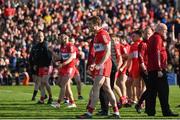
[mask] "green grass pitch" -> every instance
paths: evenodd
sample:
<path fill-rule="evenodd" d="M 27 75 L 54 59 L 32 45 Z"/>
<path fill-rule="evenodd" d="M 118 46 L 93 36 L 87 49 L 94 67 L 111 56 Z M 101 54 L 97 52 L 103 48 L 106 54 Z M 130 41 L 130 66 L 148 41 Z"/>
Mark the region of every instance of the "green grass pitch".
<path fill-rule="evenodd" d="M 84 99 L 82 100 L 77 100 L 76 86 L 72 87 L 74 94 L 74 96 L 76 100 L 77 108 L 69 109 L 63 103 L 60 108 L 61 109 L 56 109 L 47 104 L 41 105 L 36 104 L 37 101 L 39 97 L 39 92 L 37 98 L 36 96 L 36 101 L 31 101 L 32 94 L 33 90 L 33 86 L 0 86 L 0 119 L 12 119 L 10 118 L 17 119 L 39 119 L 37 118 L 46 119 L 71 119 L 76 118 L 76 114 L 77 115 L 83 114 L 86 110 L 85 110 L 88 99 L 89 92 L 91 87 L 90 85 L 84 85 L 82 88 L 82 92 Z M 125 119 L 168 119 L 173 117 L 163 117 L 161 111 L 159 103 L 159 101 L 157 98 L 156 109 L 157 112 L 155 117 L 149 117 L 143 112 L 140 114 L 136 113 L 134 106 L 130 108 L 124 108 L 120 109 L 120 113 L 122 118 Z M 176 86 L 171 86 L 170 89 L 170 97 L 169 95 L 171 109 L 175 112 L 179 114 L 180 114 L 180 107 L 175 107 L 180 104 L 180 88 Z M 58 86 L 52 86 L 53 96 L 54 100 L 56 100 L 60 90 Z M 100 107 L 98 102 L 96 106 L 96 110 L 95 110 L 94 114 L 96 114 Z M 102 118 L 104 119 L 108 117 L 104 117 L 95 115 L 92 117 L 96 119 L 98 118 Z M 175 119 L 180 119 L 180 115 L 179 117 L 174 117 L 174 120 Z"/>

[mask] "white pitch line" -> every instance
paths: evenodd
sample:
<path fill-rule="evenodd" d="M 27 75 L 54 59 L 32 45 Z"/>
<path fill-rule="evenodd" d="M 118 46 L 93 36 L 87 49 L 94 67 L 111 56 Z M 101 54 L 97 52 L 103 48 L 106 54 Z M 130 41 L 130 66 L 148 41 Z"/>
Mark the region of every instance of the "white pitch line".
<path fill-rule="evenodd" d="M 11 93 L 12 93 L 16 91 L 8 90 L 0 90 L 0 92 Z M 29 95 L 33 95 L 31 93 L 21 92 L 16 92 L 17 93 Z"/>
<path fill-rule="evenodd" d="M 9 93 L 13 93 L 15 91 L 9 90 L 0 90 L 0 94 L 2 92 Z M 21 92 L 17 92 L 15 93 L 25 94 L 31 96 L 32 96 L 32 93 Z M 58 97 L 53 97 L 53 99 L 58 99 Z"/>

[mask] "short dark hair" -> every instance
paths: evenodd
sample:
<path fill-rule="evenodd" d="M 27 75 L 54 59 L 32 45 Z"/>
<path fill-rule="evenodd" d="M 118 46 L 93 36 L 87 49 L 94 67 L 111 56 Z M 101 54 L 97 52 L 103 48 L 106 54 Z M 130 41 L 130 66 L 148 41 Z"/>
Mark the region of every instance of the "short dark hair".
<path fill-rule="evenodd" d="M 38 29 L 38 32 L 43 32 L 44 34 L 44 30 Z"/>
<path fill-rule="evenodd" d="M 96 25 L 101 26 L 101 18 L 98 16 L 94 16 L 89 19 L 89 23 L 93 24 L 91 25 Z"/>
<path fill-rule="evenodd" d="M 136 30 L 132 32 L 131 35 L 134 34 L 136 34 L 140 36 L 141 38 L 142 36 L 142 30 Z"/>

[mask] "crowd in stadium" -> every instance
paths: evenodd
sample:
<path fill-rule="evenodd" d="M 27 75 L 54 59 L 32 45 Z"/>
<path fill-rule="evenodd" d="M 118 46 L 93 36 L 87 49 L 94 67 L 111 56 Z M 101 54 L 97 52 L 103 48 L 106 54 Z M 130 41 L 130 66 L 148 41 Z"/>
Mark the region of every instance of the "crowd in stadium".
<path fill-rule="evenodd" d="M 99 16 L 102 21 L 102 28 L 108 31 L 111 36 L 122 44 L 128 44 L 130 48 L 133 43 L 132 34 L 139 34 L 136 30 L 145 31 L 148 27 L 154 32 L 157 24 L 162 23 L 167 24 L 167 36 L 166 41 L 164 41 L 168 55 L 168 64 L 167 71 L 176 73 L 178 82 L 179 82 L 179 55 L 180 33 L 179 34 L 180 26 L 179 27 L 180 19 L 180 13 L 177 8 L 178 0 L 161 0 L 157 1 L 149 0 L 77 0 L 34 0 L 29 0 L 26 4 L 19 0 L 0 0 L 0 85 L 10 85 L 14 84 L 18 85 L 22 83 L 27 86 L 27 81 L 33 81 L 31 66 L 29 59 L 33 46 L 39 42 L 39 38 L 43 37 L 51 51 L 54 54 L 59 52 L 60 44 L 62 38 L 67 39 L 74 43 L 78 50 L 78 68 L 80 75 L 80 81 L 87 83 L 86 82 L 86 66 L 90 52 L 90 45 L 94 36 L 90 30 L 88 24 L 88 19 L 94 16 Z M 52 63 L 52 72 L 50 75 L 49 84 L 55 84 L 55 80 L 57 76 L 57 63 Z M 121 102 L 127 103 L 128 92 L 127 95 L 121 95 Z M 51 90 L 46 87 L 50 97 L 52 96 Z M 135 97 L 132 102 L 139 100 Z M 128 56 L 128 52 L 124 51 Z M 128 74 L 128 67 L 127 69 L 127 76 Z M 46 93 L 40 93 L 44 95 Z M 79 97 L 82 98 L 81 94 Z M 73 96 L 71 101 L 73 101 Z M 39 35 L 43 34 L 43 36 Z"/>

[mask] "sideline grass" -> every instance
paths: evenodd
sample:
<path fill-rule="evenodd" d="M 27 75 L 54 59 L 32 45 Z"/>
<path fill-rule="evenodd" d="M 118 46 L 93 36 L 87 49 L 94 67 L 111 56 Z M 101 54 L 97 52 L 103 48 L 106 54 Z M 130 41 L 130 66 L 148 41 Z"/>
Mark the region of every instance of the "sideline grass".
<path fill-rule="evenodd" d="M 75 118 L 76 114 L 77 115 L 83 114 L 86 110 L 85 110 L 88 99 L 89 92 L 91 87 L 90 85 L 84 85 L 82 89 L 82 93 L 84 98 L 83 100 L 77 100 L 76 103 L 77 104 L 77 108 L 69 109 L 65 106 L 67 105 L 62 104 L 60 109 L 55 109 L 49 105 L 45 104 L 44 105 L 40 105 L 36 104 L 37 101 L 31 101 L 32 94 L 33 90 L 33 86 L 0 86 L 0 119 L 12 119 L 10 118 L 17 119 L 39 119 L 37 118 L 44 119 L 70 119 Z M 176 119 L 180 119 L 180 117 L 163 117 L 161 113 L 161 110 L 159 104 L 159 100 L 157 100 L 157 102 L 156 109 L 157 113 L 155 117 L 147 117 L 146 113 L 137 114 L 134 108 L 134 106 L 130 108 L 122 108 L 120 111 L 121 117 L 124 119 L 169 119 L 171 118 Z M 170 103 L 172 111 L 174 111 L 179 114 L 180 114 L 180 108 L 175 107 L 180 104 L 180 89 L 176 86 L 171 86 L 170 89 Z M 52 87 L 53 94 L 53 98 L 56 99 L 59 93 L 59 87 L 55 86 Z M 74 95 L 75 99 L 77 99 L 76 88 L 77 87 L 73 86 Z M 94 115 L 93 118 L 97 119 L 98 118 L 108 118 L 106 117 L 98 116 Z M 96 107 L 95 114 L 99 109 L 100 107 L 98 102 L 98 104 Z M 36 100 L 38 100 L 39 96 L 39 92 L 36 98 Z"/>

